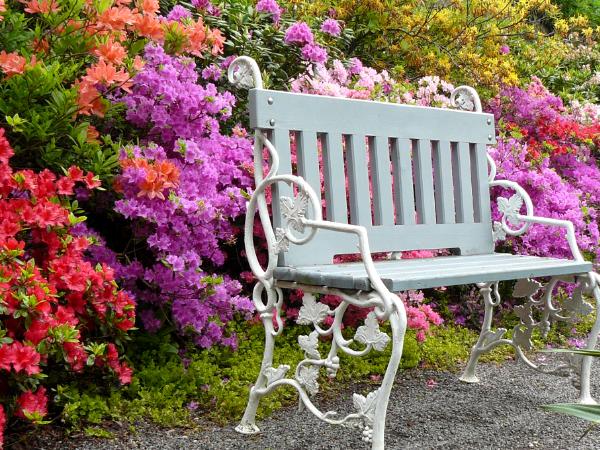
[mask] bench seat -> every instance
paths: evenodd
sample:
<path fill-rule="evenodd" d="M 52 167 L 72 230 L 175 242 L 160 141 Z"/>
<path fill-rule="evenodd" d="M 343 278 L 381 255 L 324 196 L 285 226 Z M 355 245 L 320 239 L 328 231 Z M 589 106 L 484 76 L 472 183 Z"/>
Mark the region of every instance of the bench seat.
<path fill-rule="evenodd" d="M 394 292 L 416 289 L 432 288 L 446 286 L 520 279 L 589 273 L 592 269 L 592 263 L 553 258 L 495 253 L 492 254 L 463 256 L 448 256 L 429 258 L 377 261 L 375 266 L 386 287 Z M 343 289 L 372 290 L 363 262 L 291 267 L 277 267 L 273 276 L 278 280 Z"/>

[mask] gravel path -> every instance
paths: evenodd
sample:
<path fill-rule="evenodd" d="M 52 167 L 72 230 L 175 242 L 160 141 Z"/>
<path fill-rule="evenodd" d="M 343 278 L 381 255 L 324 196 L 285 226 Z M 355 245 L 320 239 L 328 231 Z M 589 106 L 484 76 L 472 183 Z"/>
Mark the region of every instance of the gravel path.
<path fill-rule="evenodd" d="M 478 371 L 482 382 L 473 386 L 458 381 L 456 374 L 418 370 L 412 370 L 399 374 L 390 401 L 387 421 L 386 448 L 391 449 L 600 449 L 600 430 L 593 430 L 580 441 L 587 425 L 581 420 L 543 411 L 540 406 L 548 403 L 572 401 L 577 393 L 568 380 L 536 373 L 517 363 L 508 362 L 500 366 L 482 364 Z M 198 430 L 167 430 L 146 424 L 139 425 L 137 434 L 124 434 L 114 440 L 82 439 L 56 440 L 51 444 L 38 444 L 39 450 L 70 449 L 102 450 L 123 449 L 250 450 L 361 449 L 369 448 L 360 440 L 359 432 L 322 423 L 308 412 L 298 412 L 296 408 L 285 408 L 270 418 L 259 423 L 263 433 L 248 437 L 235 433 L 232 427 L 220 428 L 203 422 Z M 350 390 L 321 404 L 323 409 L 341 412 L 352 410 L 351 395 Z M 600 393 L 600 380 L 596 379 L 594 392 Z M 435 380 L 436 386 L 428 386 L 428 380 Z M 356 386 L 356 391 L 362 391 L 361 386 Z"/>

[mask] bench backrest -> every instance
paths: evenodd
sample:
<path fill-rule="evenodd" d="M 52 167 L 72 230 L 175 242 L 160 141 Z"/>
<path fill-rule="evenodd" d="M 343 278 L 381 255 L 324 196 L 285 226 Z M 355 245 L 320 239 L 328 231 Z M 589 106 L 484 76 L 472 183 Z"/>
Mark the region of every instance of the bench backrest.
<path fill-rule="evenodd" d="M 487 167 L 486 145 L 495 142 L 493 115 L 489 114 L 283 92 L 259 89 L 251 89 L 249 103 L 251 126 L 267 132 L 278 152 L 280 160 L 279 174 L 295 174 L 304 178 L 321 197 L 321 178 L 324 182 L 325 219 L 332 221 L 362 225 L 368 228 L 371 250 L 375 252 L 449 248 L 458 249 L 463 254 L 480 254 L 493 252 L 493 247 Z M 356 236 L 320 230 L 310 243 L 300 246 L 291 245 L 289 251 L 281 255 L 279 264 L 293 266 L 332 263 L 335 255 L 357 253 Z M 273 193 L 272 207 L 274 227 L 282 223 L 280 197 L 293 197 L 292 188 L 280 183 Z M 296 142 L 297 172 L 292 168 L 291 136 Z"/>

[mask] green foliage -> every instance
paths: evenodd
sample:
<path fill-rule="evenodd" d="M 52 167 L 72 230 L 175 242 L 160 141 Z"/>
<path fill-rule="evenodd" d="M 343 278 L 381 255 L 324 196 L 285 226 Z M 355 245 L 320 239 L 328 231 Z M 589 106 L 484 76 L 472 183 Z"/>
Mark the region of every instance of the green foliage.
<path fill-rule="evenodd" d="M 162 426 L 194 426 L 194 414 L 200 414 L 220 425 L 238 421 L 246 405 L 249 387 L 254 383 L 261 365 L 264 336 L 263 326 L 242 324 L 235 330 L 239 335 L 239 349 L 235 351 L 216 347 L 209 350 L 190 349 L 183 359 L 178 355 L 179 350 L 166 334 L 137 336 L 130 357 L 135 365 L 135 376 L 130 386 L 117 390 L 101 391 L 93 384 L 81 389 L 81 384 L 59 387 L 56 398 L 63 407 L 62 420 L 70 427 L 77 428 L 83 424 L 100 424 L 106 420 L 125 420 L 131 422 L 140 419 L 150 420 Z M 424 344 L 418 344 L 414 332 L 409 330 L 406 336 L 401 369 L 415 368 L 419 363 L 442 370 L 456 370 L 458 364 L 464 362 L 477 335 L 472 331 L 459 327 L 435 328 Z M 340 369 L 335 380 L 329 380 L 324 374 L 319 382 L 324 396 L 332 395 L 349 382 L 370 383 L 372 376 L 376 379 L 384 374 L 389 359 L 391 345 L 382 352 L 372 352 L 363 359 L 340 354 Z M 274 365 L 287 364 L 293 366 L 304 358 L 298 344 L 298 336 L 311 332 L 308 326 L 291 326 L 277 339 Z M 297 402 L 297 393 L 291 388 L 285 387 L 276 390 L 261 400 L 258 416 L 264 418 L 283 406 Z M 200 406 L 193 415 L 187 406 L 193 401 Z M 322 355 L 328 350 L 329 344 L 322 340 L 319 345 Z M 389 325 L 382 325 L 382 331 L 390 332 Z M 349 338 L 354 331 L 348 329 L 344 332 Z M 183 362 L 189 363 L 185 368 Z"/>
<path fill-rule="evenodd" d="M 115 438 L 115 435 L 111 432 L 107 430 L 101 428 L 95 427 L 88 427 L 84 429 L 84 431 L 85 435 L 91 437 L 95 437 L 107 439 L 111 439 Z"/>
<path fill-rule="evenodd" d="M 536 74 L 552 92 L 567 100 L 574 99 L 581 102 L 600 103 L 600 97 L 600 55 L 600 45 L 593 43 L 585 45 L 574 39 L 567 40 L 568 52 L 560 61 L 558 65 L 541 68 Z"/>
<path fill-rule="evenodd" d="M 245 55 L 254 58 L 265 75 L 265 88 L 287 90 L 289 81 L 304 72 L 307 65 L 300 57 L 299 47 L 285 44 L 284 35 L 288 27 L 298 19 L 294 12 L 296 8 L 288 8 L 283 14 L 279 24 L 274 24 L 271 18 L 264 14 L 258 13 L 254 7 L 256 0 L 227 0 L 212 2 L 220 7 L 222 14 L 218 17 L 207 16 L 205 19 L 209 25 L 226 31 L 227 37 L 224 56 L 235 55 Z M 325 46 L 331 58 L 344 59 L 352 38 L 351 30 L 345 30 L 340 37 L 333 37 L 317 32 L 319 42 Z M 325 15 L 303 17 L 309 24 L 313 30 L 317 30 Z"/>
<path fill-rule="evenodd" d="M 567 16 L 576 16 L 581 15 L 586 16 L 592 25 L 600 25 L 600 0 L 555 0 L 552 2 L 559 6 L 562 12 Z"/>

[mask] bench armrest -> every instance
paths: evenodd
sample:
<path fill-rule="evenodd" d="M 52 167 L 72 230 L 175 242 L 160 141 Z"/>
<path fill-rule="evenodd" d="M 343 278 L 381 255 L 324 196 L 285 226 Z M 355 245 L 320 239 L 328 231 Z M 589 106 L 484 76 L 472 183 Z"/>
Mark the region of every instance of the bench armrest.
<path fill-rule="evenodd" d="M 393 306 L 389 290 L 382 281 L 375 267 L 371 254 L 368 237 L 368 232 L 364 226 L 321 220 L 302 219 L 305 226 L 315 229 L 323 229 L 345 233 L 356 234 L 358 241 L 358 248 L 370 282 L 373 289 L 379 293 L 384 304 L 385 311 L 392 311 Z"/>
<path fill-rule="evenodd" d="M 503 197 L 498 198 L 498 208 L 502 215 L 501 222 L 494 222 L 494 241 L 503 240 L 507 235 L 514 236 L 518 236 L 523 234 L 528 231 L 532 224 L 540 224 L 548 226 L 563 228 L 566 230 L 566 236 L 573 259 L 577 261 L 584 261 L 583 257 L 576 241 L 575 231 L 573 223 L 567 220 L 556 219 L 536 216 L 534 214 L 533 204 L 529 195 L 518 183 L 506 180 L 496 180 L 490 179 L 490 187 L 497 186 L 514 191 L 516 193 L 508 199 Z M 496 175 L 495 165 L 491 160 L 491 175 Z M 525 206 L 526 214 L 519 213 L 524 205 Z"/>

